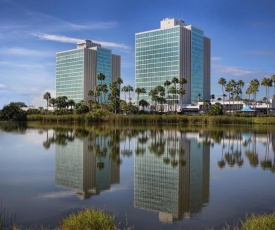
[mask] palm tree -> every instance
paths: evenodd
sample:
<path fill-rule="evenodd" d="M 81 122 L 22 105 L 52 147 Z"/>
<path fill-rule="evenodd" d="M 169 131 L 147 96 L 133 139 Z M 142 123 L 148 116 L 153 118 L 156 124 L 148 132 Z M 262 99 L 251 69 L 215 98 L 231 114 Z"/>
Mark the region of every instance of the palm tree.
<path fill-rule="evenodd" d="M 127 86 L 123 86 L 122 88 L 122 92 L 125 92 L 125 103 L 126 101 L 126 94 L 128 91 L 128 87 Z"/>
<path fill-rule="evenodd" d="M 165 88 L 166 87 L 167 97 L 167 101 L 168 113 L 169 111 L 169 92 L 168 88 L 171 84 L 172 83 L 168 80 L 167 79 L 164 83 Z"/>
<path fill-rule="evenodd" d="M 67 103 L 69 107 L 70 105 L 71 107 L 71 111 L 72 109 L 72 107 L 75 106 L 75 101 L 71 99 L 70 100 L 69 99 Z"/>
<path fill-rule="evenodd" d="M 273 83 L 274 87 L 274 96 L 275 94 L 275 74 L 271 76 L 271 78 L 274 84 Z"/>
<path fill-rule="evenodd" d="M 106 95 L 108 92 L 109 91 L 106 84 L 103 84 L 101 88 L 101 90 L 104 95 L 104 101 L 106 104 Z"/>
<path fill-rule="evenodd" d="M 43 96 L 43 100 L 44 98 L 47 102 L 47 111 L 48 109 L 49 101 L 51 98 L 51 94 L 48 92 L 46 92 Z"/>
<path fill-rule="evenodd" d="M 218 81 L 218 85 L 219 83 L 222 87 L 223 95 L 223 105 L 224 103 L 224 94 L 225 96 L 224 92 L 224 88 L 227 82 L 226 79 L 225 80 L 222 76 Z"/>
<path fill-rule="evenodd" d="M 185 84 L 187 84 L 187 80 L 183 77 L 182 76 L 179 80 L 179 83 L 181 87 L 184 92 L 184 93 L 179 95 L 184 95 L 185 94 Z M 183 98 L 181 98 L 182 104 L 183 102 Z"/>
<path fill-rule="evenodd" d="M 229 93 L 229 105 L 230 103 L 230 94 L 233 98 L 233 108 L 234 106 L 234 90 L 236 86 L 236 84 L 235 80 L 231 80 L 226 84 L 225 91 Z"/>
<path fill-rule="evenodd" d="M 259 90 L 258 89 L 260 84 L 258 80 L 256 79 L 252 79 L 254 80 L 251 80 L 249 88 L 250 86 L 251 88 L 251 93 L 253 94 L 254 104 L 254 110 L 256 107 L 256 95 Z"/>
<path fill-rule="evenodd" d="M 120 87 L 123 82 L 122 78 L 118 77 L 115 82 L 119 85 L 119 90 L 120 88 Z"/>
<path fill-rule="evenodd" d="M 96 89 L 94 93 L 94 96 L 96 100 L 97 103 L 99 103 L 99 98 L 101 95 L 101 87 L 102 86 L 98 85 L 97 84 Z"/>
<path fill-rule="evenodd" d="M 146 93 L 146 92 L 145 88 L 139 88 L 139 87 L 135 89 L 135 93 L 137 94 L 137 105 L 139 105 L 139 95 L 142 93 Z"/>
<path fill-rule="evenodd" d="M 215 97 L 215 95 L 213 94 L 211 95 L 212 103 L 214 101 Z"/>
<path fill-rule="evenodd" d="M 181 87 L 177 90 L 178 96 L 179 94 L 182 99 L 182 95 L 185 95 L 185 89 L 182 87 Z M 180 101 L 183 103 L 183 100 Z M 182 106 L 181 105 L 181 107 L 182 107 Z"/>
<path fill-rule="evenodd" d="M 139 101 L 139 106 L 142 106 L 144 112 L 144 107 L 147 107 L 149 104 L 146 100 L 142 99 Z"/>
<path fill-rule="evenodd" d="M 268 78 L 263 78 L 261 82 L 261 85 L 265 87 L 266 88 L 266 92 L 267 104 L 266 102 L 267 108 L 267 113 L 268 115 L 268 111 L 269 95 L 269 87 L 272 87 L 272 84 L 273 80 Z"/>
<path fill-rule="evenodd" d="M 101 86 L 102 84 L 102 83 L 105 79 L 105 75 L 103 73 L 99 73 L 98 75 L 97 73 L 97 79 L 101 81 Z"/>
<path fill-rule="evenodd" d="M 127 88 L 127 90 L 129 94 L 129 104 L 131 104 L 130 101 L 130 93 L 133 92 L 133 87 L 130 85 L 128 85 Z"/>
<path fill-rule="evenodd" d="M 88 92 L 88 96 L 94 97 L 95 96 L 95 92 L 93 90 L 89 90 Z"/>
<path fill-rule="evenodd" d="M 154 103 L 155 101 L 155 110 L 156 112 L 156 107 L 157 97 L 157 93 L 156 89 L 153 89 L 149 91 L 149 96 L 151 96 L 151 99 Z"/>
<path fill-rule="evenodd" d="M 120 95 L 121 85 L 123 82 L 122 78 L 118 77 L 115 82 L 117 85 L 118 83 L 119 94 L 118 96 L 119 98 L 120 101 Z M 119 112 L 120 110 L 120 104 L 119 106 Z"/>
<path fill-rule="evenodd" d="M 173 85 L 172 87 L 170 87 L 168 92 L 172 94 L 173 94 L 173 98 L 174 98 L 174 96 L 176 93 L 176 89 Z M 175 101 L 173 99 L 173 104 L 175 105 Z M 175 106 L 174 107 L 174 112 L 175 110 Z"/>
<path fill-rule="evenodd" d="M 243 99 L 242 96 L 242 90 L 245 84 L 242 80 L 240 80 L 237 82 L 237 86 L 240 88 L 241 98 L 242 99 Z"/>
<path fill-rule="evenodd" d="M 177 87 L 176 86 L 179 82 L 178 78 L 174 77 L 172 80 L 173 85 L 174 83 L 175 92 L 173 96 L 174 102 L 174 110 L 175 112 L 175 107 L 177 100 L 176 101 L 175 96 L 177 92 Z"/>
<path fill-rule="evenodd" d="M 250 94 L 252 93 L 252 89 L 251 86 L 249 86 L 246 91 L 245 93 L 249 95 L 248 103 L 249 101 L 250 103 Z"/>
<path fill-rule="evenodd" d="M 54 106 L 56 103 L 56 99 L 55 98 L 51 98 L 49 101 L 49 105 L 50 103 L 54 108 Z"/>

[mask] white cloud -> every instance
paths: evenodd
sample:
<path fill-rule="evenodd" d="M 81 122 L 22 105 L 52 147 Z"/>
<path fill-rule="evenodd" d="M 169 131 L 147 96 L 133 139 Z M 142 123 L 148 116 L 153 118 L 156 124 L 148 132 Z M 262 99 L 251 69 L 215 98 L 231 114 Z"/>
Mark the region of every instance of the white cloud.
<path fill-rule="evenodd" d="M 3 84 L 0 83 L 0 90 L 2 88 L 6 88 L 7 86 Z"/>
<path fill-rule="evenodd" d="M 217 65 L 213 65 L 213 73 L 216 75 L 221 75 L 219 76 L 225 75 L 234 76 L 241 77 L 239 76 L 251 75 L 255 73 L 255 71 L 241 69 L 241 68 L 234 66 L 227 66 Z"/>
<path fill-rule="evenodd" d="M 52 98 L 55 98 L 56 96 L 56 91 L 51 89 L 46 89 L 44 90 L 38 94 L 36 96 L 32 97 L 30 104 L 31 105 L 37 107 L 46 107 L 46 101 L 47 100 L 43 99 L 43 95 L 47 92 L 49 92 L 50 93 Z"/>
<path fill-rule="evenodd" d="M 75 192 L 73 191 L 61 191 L 59 192 L 53 192 L 49 193 L 41 194 L 36 197 L 36 199 L 51 199 L 64 198 L 72 196 L 76 195 L 75 194 Z"/>
<path fill-rule="evenodd" d="M 37 33 L 32 33 L 32 35 L 39 38 L 40 39 L 44 40 L 48 40 L 60 42 L 67 43 L 74 43 L 74 44 L 80 41 L 85 40 L 83 39 L 73 38 L 60 35 L 49 34 Z M 120 48 L 125 50 L 129 50 L 132 49 L 128 46 L 124 44 L 116 43 L 112 42 L 100 41 L 93 40 L 93 42 L 101 44 L 104 47 Z"/>
<path fill-rule="evenodd" d="M 27 49 L 19 47 L 15 47 L 11 48 L 6 48 L 1 50 L 1 53 L 5 53 L 5 54 L 25 56 L 45 57 L 50 57 L 55 55 L 55 52 L 37 50 Z"/>
<path fill-rule="evenodd" d="M 101 44 L 103 47 L 121 48 L 125 50 L 128 50 L 132 49 L 128 46 L 124 44 L 115 43 L 111 42 L 99 41 L 95 41 L 93 42 Z"/>
<path fill-rule="evenodd" d="M 82 40 L 84 39 L 82 39 L 72 38 L 64 36 L 51 34 L 36 33 L 32 33 L 32 35 L 39 38 L 40 39 L 45 40 L 56 41 L 66 43 L 74 43 L 74 44 Z"/>
<path fill-rule="evenodd" d="M 117 23 L 115 22 L 91 22 L 91 23 L 84 25 L 80 25 L 72 23 L 67 23 L 71 26 L 70 27 L 79 30 L 77 29 L 81 30 L 84 29 L 88 30 L 103 29 L 108 29 L 113 28 L 117 26 Z"/>
<path fill-rule="evenodd" d="M 244 54 L 251 55 L 262 56 L 270 56 L 275 55 L 275 50 L 251 50 L 249 51 L 245 51 L 241 53 Z"/>
<path fill-rule="evenodd" d="M 221 57 L 211 57 L 211 61 L 218 61 L 223 60 Z"/>

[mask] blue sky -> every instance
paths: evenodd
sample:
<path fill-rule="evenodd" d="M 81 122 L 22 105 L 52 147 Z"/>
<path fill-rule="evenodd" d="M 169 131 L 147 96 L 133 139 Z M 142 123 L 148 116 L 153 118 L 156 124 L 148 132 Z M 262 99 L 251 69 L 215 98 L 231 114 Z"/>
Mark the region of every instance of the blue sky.
<path fill-rule="evenodd" d="M 0 107 L 13 101 L 23 101 L 28 105 L 45 106 L 46 102 L 43 98 L 43 94 L 48 91 L 55 97 L 55 53 L 61 51 L 75 48 L 77 40 L 89 39 L 101 43 L 104 47 L 112 49 L 113 53 L 121 55 L 122 59 L 122 77 L 125 85 L 134 85 L 134 69 L 135 33 L 159 28 L 161 19 L 172 17 L 184 20 L 187 24 L 191 24 L 204 30 L 204 34 L 211 39 L 211 94 L 222 95 L 221 87 L 216 83 L 220 77 L 238 80 L 242 79 L 245 83 L 249 84 L 250 80 L 256 78 L 260 80 L 264 77 L 269 77 L 275 73 L 275 0 L 154 0 L 108 0 L 94 1 L 84 0 L 80 1 L 70 0 L 0 0 Z M 261 87 L 258 99 L 264 97 L 264 88 Z"/>

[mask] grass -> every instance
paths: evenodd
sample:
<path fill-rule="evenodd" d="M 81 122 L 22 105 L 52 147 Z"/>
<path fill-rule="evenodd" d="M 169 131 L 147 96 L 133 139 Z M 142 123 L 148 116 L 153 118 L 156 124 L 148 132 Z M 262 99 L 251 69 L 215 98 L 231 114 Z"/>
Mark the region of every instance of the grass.
<path fill-rule="evenodd" d="M 108 214 L 100 210 L 90 209 L 87 208 L 71 214 L 67 217 L 61 220 L 61 221 L 58 227 L 53 229 L 58 230 L 118 230 L 120 229 L 117 224 L 116 226 L 115 220 L 115 216 L 110 214 Z M 2 223 L 2 219 L 0 219 L 0 230 L 18 230 L 22 229 L 31 230 L 49 230 L 54 228 L 49 227 L 39 226 L 33 226 L 25 228 L 22 228 L 11 223 L 12 224 L 4 224 Z M 124 227 L 123 229 L 125 230 L 129 230 L 134 228 Z M 0 216 L 0 218 L 2 213 L 1 211 Z"/>
<path fill-rule="evenodd" d="M 230 227 L 232 226 L 227 226 L 222 230 L 274 230 L 275 228 L 275 213 L 271 213 L 273 214 L 269 214 L 257 215 L 253 214 L 245 219 L 244 221 L 241 221 L 240 226 L 236 226 Z"/>
<path fill-rule="evenodd" d="M 81 230 L 85 229 L 96 230 L 114 230 L 118 229 L 115 223 L 115 218 L 113 215 L 107 214 L 101 211 L 97 210 L 88 209 L 84 209 L 84 210 L 79 211 L 75 214 L 71 214 L 66 218 L 62 220 L 59 228 L 56 229 L 61 230 Z"/>
<path fill-rule="evenodd" d="M 266 116 L 260 117 L 251 117 L 236 115 L 211 116 L 205 115 L 197 115 L 175 114 L 143 114 L 129 115 L 113 114 L 107 111 L 101 109 L 80 115 L 74 114 L 59 115 L 51 114 L 38 114 L 28 115 L 27 118 L 28 121 L 38 121 L 42 123 L 47 123 L 51 122 L 60 123 L 72 123 L 76 124 L 95 123 L 102 123 L 104 122 L 122 124 L 154 124 L 152 125 L 161 124 L 201 124 L 205 125 L 210 124 L 244 124 L 248 125 L 255 124 L 275 124 L 275 117 L 270 117 Z"/>

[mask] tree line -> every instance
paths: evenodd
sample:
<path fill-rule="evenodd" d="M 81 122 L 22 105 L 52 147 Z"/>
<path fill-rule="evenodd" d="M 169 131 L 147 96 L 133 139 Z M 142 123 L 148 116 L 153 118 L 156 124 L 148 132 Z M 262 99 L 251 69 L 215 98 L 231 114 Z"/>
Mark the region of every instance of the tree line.
<path fill-rule="evenodd" d="M 43 95 L 43 99 L 45 99 L 47 103 L 47 111 L 49 106 L 51 106 L 59 110 L 67 108 L 72 110 L 73 108 L 77 111 L 80 110 L 80 112 L 88 111 L 94 109 L 100 108 L 104 108 L 112 111 L 116 113 L 121 110 L 135 112 L 139 110 L 139 106 L 141 106 L 143 110 L 150 105 L 145 99 L 139 100 L 140 94 L 145 94 L 148 92 L 143 88 L 137 87 L 135 90 L 135 94 L 137 95 L 137 107 L 132 103 L 131 92 L 134 91 L 131 85 L 124 86 L 121 88 L 123 81 L 120 77 L 116 79 L 116 81 L 110 83 L 108 88 L 103 82 L 105 79 L 105 75 L 101 73 L 97 74 L 97 78 L 101 83 L 97 85 L 94 90 L 89 90 L 88 93 L 89 100 L 87 105 L 84 104 L 84 100 L 77 103 L 74 100 L 70 99 L 66 96 L 60 96 L 56 98 L 51 97 L 51 93 L 47 92 Z M 163 85 L 159 85 L 152 89 L 148 93 L 154 103 L 155 110 L 158 104 L 161 105 L 161 113 L 163 108 L 162 104 L 166 103 L 169 105 L 174 105 L 174 109 L 176 112 L 176 106 L 179 102 L 177 94 L 181 96 L 185 94 L 185 89 L 184 85 L 188 82 L 184 77 L 178 78 L 174 77 L 171 81 L 166 80 Z M 120 95 L 121 91 L 125 93 L 124 100 L 120 100 Z M 128 96 L 128 104 L 127 101 L 127 94 Z M 179 88 L 176 86 L 179 85 Z M 173 85 L 170 87 L 168 86 Z"/>
<path fill-rule="evenodd" d="M 269 88 L 273 86 L 274 84 L 274 94 L 273 98 L 274 100 L 275 92 L 275 75 L 273 75 L 269 78 L 265 77 L 260 81 L 256 78 L 251 80 L 245 92 L 245 94 L 247 94 L 249 98 L 247 99 L 243 99 L 243 88 L 245 84 L 242 80 L 236 81 L 232 79 L 228 81 L 224 78 L 222 77 L 218 80 L 218 84 L 221 85 L 223 94 L 222 97 L 223 97 L 223 101 L 224 103 L 224 98 L 227 96 L 228 97 L 229 105 L 231 100 L 234 105 L 234 101 L 243 101 L 247 104 L 253 102 L 254 108 L 255 108 L 257 101 L 257 94 L 259 91 L 259 87 L 261 86 L 265 87 L 266 96 L 262 99 L 267 105 L 267 110 L 268 112 L 269 100 L 270 99 L 269 92 Z M 227 95 L 225 93 L 227 91 Z M 251 96 L 252 94 L 252 98 L 251 100 Z"/>

